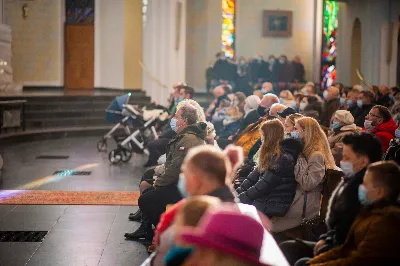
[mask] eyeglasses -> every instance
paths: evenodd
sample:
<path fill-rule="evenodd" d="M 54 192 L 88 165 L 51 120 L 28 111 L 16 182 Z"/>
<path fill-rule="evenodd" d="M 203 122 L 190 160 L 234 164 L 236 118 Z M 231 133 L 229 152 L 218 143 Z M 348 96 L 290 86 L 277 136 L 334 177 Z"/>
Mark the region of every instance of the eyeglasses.
<path fill-rule="evenodd" d="M 371 116 L 377 118 L 383 118 L 380 116 L 378 116 L 372 113 L 368 113 L 368 116 Z"/>

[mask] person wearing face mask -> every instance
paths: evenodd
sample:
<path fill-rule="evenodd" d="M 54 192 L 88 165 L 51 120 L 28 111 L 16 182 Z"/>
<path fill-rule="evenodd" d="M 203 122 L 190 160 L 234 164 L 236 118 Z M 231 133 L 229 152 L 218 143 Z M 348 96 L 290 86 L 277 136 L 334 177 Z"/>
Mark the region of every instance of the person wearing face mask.
<path fill-rule="evenodd" d="M 308 261 L 307 265 L 378 265 L 400 265 L 400 254 L 398 248 L 400 245 L 400 206 L 398 200 L 400 192 L 400 170 L 398 164 L 390 162 L 379 162 L 369 165 L 362 182 L 357 188 L 358 201 L 362 204 L 363 208 L 355 219 L 344 243 L 334 249 L 327 252 L 323 253 Z"/>
<path fill-rule="evenodd" d="M 264 61 L 263 55 L 259 54 L 250 62 L 249 69 L 249 85 L 254 89 L 252 90 L 257 90 L 261 87 L 263 82 L 267 80 L 266 79 L 268 75 L 268 63 Z"/>
<path fill-rule="evenodd" d="M 214 83 L 215 86 L 218 86 L 222 84 L 230 84 L 234 87 L 234 80 L 236 79 L 237 71 L 237 66 L 229 61 L 226 56 L 224 52 L 221 52 L 217 54 L 217 58 L 218 58 L 213 67 L 213 72 L 215 76 L 216 80 Z"/>
<path fill-rule="evenodd" d="M 383 158 L 385 161 L 391 160 L 395 161 L 399 166 L 400 164 L 400 123 L 399 126 L 395 131 L 395 138 L 392 139 L 389 144 L 389 147 L 386 152 Z"/>
<path fill-rule="evenodd" d="M 396 123 L 394 121 L 388 108 L 380 105 L 375 105 L 370 111 L 365 118 L 364 126 L 364 130 L 369 133 L 373 134 L 379 138 L 382 144 L 382 148 L 385 152 L 389 147 L 389 143 L 395 136 L 395 131 L 397 127 Z"/>
<path fill-rule="evenodd" d="M 239 107 L 231 107 L 227 109 L 225 118 L 223 121 L 223 127 L 221 131 L 216 138 L 217 141 L 219 146 L 223 149 L 232 142 L 228 139 L 228 138 L 236 133 L 240 127 L 240 125 L 242 121 L 243 113 L 240 112 Z"/>
<path fill-rule="evenodd" d="M 287 83 L 292 82 L 293 78 L 293 69 L 291 63 L 290 63 L 285 55 L 281 55 L 278 62 L 275 66 L 275 68 L 274 72 L 276 73 L 277 77 L 277 82 Z"/>
<path fill-rule="evenodd" d="M 337 166 L 340 166 L 340 162 L 342 159 L 343 142 L 342 141 L 344 136 L 362 131 L 360 127 L 359 129 L 354 123 L 354 119 L 350 112 L 343 110 L 337 110 L 334 115 L 332 121 L 331 131 L 328 137 L 328 139 L 332 154 L 335 160 Z"/>
<path fill-rule="evenodd" d="M 374 95 L 372 92 L 368 91 L 361 91 L 358 96 L 358 98 L 356 102 L 357 103 L 352 105 L 348 108 L 348 112 L 349 110 L 353 116 L 355 120 L 355 124 L 359 127 L 364 127 L 364 123 L 366 115 L 367 115 L 374 105 Z"/>
<path fill-rule="evenodd" d="M 296 108 L 296 102 L 294 97 L 292 93 L 288 90 L 284 90 L 280 92 L 280 103 L 288 107 L 295 108 Z"/>
<path fill-rule="evenodd" d="M 198 122 L 198 112 L 196 108 L 189 104 L 184 104 L 170 121 L 171 127 L 177 134 L 168 144 L 166 155 L 165 169 L 164 173 L 155 180 L 153 186 L 140 196 L 138 202 L 139 207 L 142 213 L 142 222 L 140 227 L 134 233 L 126 233 L 125 236 L 127 239 L 134 240 L 144 238 L 148 240 L 153 238 L 152 225 L 156 226 L 162 213 L 164 212 L 167 205 L 178 202 L 181 198 L 177 185 L 179 178 L 180 168 L 187 153 L 193 147 L 205 144 L 206 132 L 207 125 L 202 122 Z"/>
<path fill-rule="evenodd" d="M 267 93 L 263 98 L 258 106 L 257 111 L 260 117 L 256 122 L 248 126 L 246 129 L 232 137 L 233 143 L 237 146 L 243 147 L 244 156 L 247 157 L 250 150 L 260 137 L 258 130 L 262 123 L 268 119 L 268 115 L 267 110 L 274 104 L 279 102 L 278 98 L 275 94 Z"/>
<path fill-rule="evenodd" d="M 304 83 L 305 81 L 305 69 L 303 64 L 299 56 L 295 56 L 292 62 L 293 70 L 293 82 L 298 83 Z"/>
<path fill-rule="evenodd" d="M 258 105 L 259 105 L 261 101 L 259 97 L 255 95 L 252 95 L 247 97 L 245 101 L 244 112 L 244 118 L 242 124 L 240 128 L 240 131 L 244 130 L 245 128 L 251 124 L 256 122 L 260 117 L 257 111 Z"/>
<path fill-rule="evenodd" d="M 340 92 L 338 88 L 333 86 L 332 86 L 325 90 L 323 94 L 325 101 L 322 108 L 322 112 L 320 117 L 320 121 L 323 126 L 328 127 L 330 126 L 331 119 L 333 115 L 340 107 L 340 101 L 339 96 L 340 98 Z"/>
<path fill-rule="evenodd" d="M 390 108 L 394 103 L 394 99 L 393 95 L 392 95 L 389 87 L 385 85 L 381 85 L 380 87 L 379 85 L 379 91 L 380 93 L 377 99 L 377 104 L 380 105 Z"/>
<path fill-rule="evenodd" d="M 370 164 L 381 160 L 382 149 L 379 140 L 373 135 L 363 132 L 347 135 L 343 139 L 343 157 L 340 164 L 342 170 L 345 174 L 343 181 L 340 182 L 330 198 L 326 219 L 326 225 L 328 230 L 326 234 L 321 235 L 318 242 L 304 241 L 299 242 L 297 241 L 287 241 L 281 244 L 281 248 L 285 255 L 291 265 L 295 264 L 300 259 L 306 257 L 311 258 L 316 255 L 334 248 L 344 243 L 354 220 L 361 208 L 361 204 L 358 198 L 358 188 L 362 183 L 367 168 Z"/>

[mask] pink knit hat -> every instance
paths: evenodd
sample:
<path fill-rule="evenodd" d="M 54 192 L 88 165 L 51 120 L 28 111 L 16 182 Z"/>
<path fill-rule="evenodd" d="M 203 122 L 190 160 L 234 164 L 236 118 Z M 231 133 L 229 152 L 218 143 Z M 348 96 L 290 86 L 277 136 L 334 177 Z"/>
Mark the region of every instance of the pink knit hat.
<path fill-rule="evenodd" d="M 237 212 L 231 211 L 219 211 L 212 213 L 207 212 L 203 218 L 202 218 L 198 227 L 184 230 L 181 235 L 182 240 L 190 244 L 201 247 L 208 248 L 232 255 L 257 265 L 268 265 L 260 262 L 260 253 L 262 245 L 264 233 L 264 230 L 261 224 L 252 218 Z"/>

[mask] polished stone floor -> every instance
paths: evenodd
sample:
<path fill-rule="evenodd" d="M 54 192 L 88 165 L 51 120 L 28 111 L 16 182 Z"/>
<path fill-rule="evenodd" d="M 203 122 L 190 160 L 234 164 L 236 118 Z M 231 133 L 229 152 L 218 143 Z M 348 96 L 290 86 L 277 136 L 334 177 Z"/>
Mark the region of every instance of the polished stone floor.
<path fill-rule="evenodd" d="M 99 265 L 103 266 L 116 265 L 140 265 L 147 256 L 146 248 L 138 243 L 124 240 L 123 234 L 138 227 L 139 223 L 127 221 L 128 214 L 135 211 L 138 207 L 120 206 L 85 206 L 51 205 L 0 205 L 0 231 L 14 231 L 21 230 L 50 231 L 42 243 L 0 242 L 0 266 L 41 265 L 86 266 Z M 132 191 L 137 190 L 141 175 L 144 171 L 142 166 L 147 159 L 141 155 L 134 156 L 129 163 L 117 165 L 110 165 L 107 153 L 98 153 L 96 147 L 97 137 L 82 137 L 30 142 L 8 145 L 1 143 L 0 152 L 4 159 L 5 168 L 3 174 L 3 180 L 0 184 L 0 189 L 76 190 L 105 191 Z M 93 172 L 88 176 L 69 176 L 55 179 L 49 178 L 56 170 L 81 169 Z M 40 155 L 61 155 L 70 156 L 69 159 L 35 159 Z"/>

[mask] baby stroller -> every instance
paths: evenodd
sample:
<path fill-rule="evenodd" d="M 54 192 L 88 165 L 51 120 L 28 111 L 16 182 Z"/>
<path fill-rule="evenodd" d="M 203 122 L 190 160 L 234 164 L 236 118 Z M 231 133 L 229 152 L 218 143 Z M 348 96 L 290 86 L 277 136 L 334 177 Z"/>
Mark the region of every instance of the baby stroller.
<path fill-rule="evenodd" d="M 121 137 L 117 141 L 118 145 L 117 149 L 112 150 L 109 154 L 109 161 L 114 164 L 121 162 L 119 161 L 125 162 L 129 161 L 133 153 L 142 153 L 149 154 L 146 148 L 147 144 L 158 137 L 155 127 L 156 122 L 165 120 L 168 116 L 168 113 L 161 109 L 148 110 L 144 108 L 140 111 L 132 105 L 124 104 L 122 106 L 122 115 L 125 116 L 122 120 L 129 118 L 125 121 L 132 121 L 124 123 L 132 124 L 132 132 L 128 124 L 125 128 L 127 133 L 134 132 L 120 142 Z"/>
<path fill-rule="evenodd" d="M 112 138 L 118 143 L 124 139 L 131 134 L 130 126 L 132 126 L 133 122 L 136 118 L 136 116 L 131 115 L 131 113 L 123 106 L 128 104 L 131 94 L 129 93 L 124 95 L 116 97 L 105 111 L 106 113 L 106 121 L 113 123 L 117 123 L 108 133 L 103 136 L 101 140 L 98 141 L 97 146 L 98 151 L 107 151 L 107 139 Z M 115 134 L 120 127 L 124 127 L 125 135 L 119 135 Z"/>

